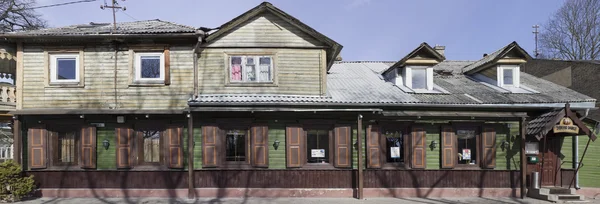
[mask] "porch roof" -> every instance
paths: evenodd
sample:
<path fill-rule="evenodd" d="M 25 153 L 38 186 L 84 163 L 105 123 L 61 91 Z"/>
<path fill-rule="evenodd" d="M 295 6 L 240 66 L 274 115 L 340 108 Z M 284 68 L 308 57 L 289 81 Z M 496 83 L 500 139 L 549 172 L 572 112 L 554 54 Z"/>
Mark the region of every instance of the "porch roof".
<path fill-rule="evenodd" d="M 579 118 L 577 113 L 570 110 L 568 103 L 565 108 L 555 109 L 537 116 L 533 117 L 527 124 L 526 135 L 531 136 L 535 136 L 539 141 L 544 137 L 552 130 L 555 125 L 559 123 L 561 119 L 566 117 L 570 118 L 573 122 L 573 124 L 579 127 L 579 135 L 588 135 L 593 142 L 597 137 Z"/>

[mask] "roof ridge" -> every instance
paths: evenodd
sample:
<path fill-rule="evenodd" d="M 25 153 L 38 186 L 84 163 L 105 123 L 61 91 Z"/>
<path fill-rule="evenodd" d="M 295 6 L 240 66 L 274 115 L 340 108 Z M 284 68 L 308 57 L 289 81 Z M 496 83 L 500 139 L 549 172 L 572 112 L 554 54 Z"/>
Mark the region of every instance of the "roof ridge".
<path fill-rule="evenodd" d="M 338 64 L 355 63 L 394 63 L 397 61 L 387 61 L 383 60 L 379 61 L 375 60 L 372 61 L 368 60 L 357 60 L 355 61 L 337 61 L 334 63 Z"/>

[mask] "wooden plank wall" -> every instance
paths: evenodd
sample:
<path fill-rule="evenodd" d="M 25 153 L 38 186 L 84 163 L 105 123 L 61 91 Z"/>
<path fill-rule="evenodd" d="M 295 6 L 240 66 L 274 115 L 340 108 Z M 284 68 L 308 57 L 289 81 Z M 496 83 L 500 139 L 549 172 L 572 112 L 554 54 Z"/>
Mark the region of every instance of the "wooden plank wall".
<path fill-rule="evenodd" d="M 45 87 L 44 80 L 44 71 L 45 67 L 43 46 L 25 45 L 23 62 L 24 66 L 23 109 L 48 108 L 98 109 L 102 108 L 107 109 L 114 105 L 115 90 L 114 85 L 114 50 L 108 45 L 91 45 L 84 48 L 85 87 L 70 88 L 54 87 Z M 170 47 L 170 56 L 171 84 L 167 86 L 142 87 L 130 86 L 129 51 L 119 51 L 117 63 L 117 93 L 118 100 L 117 105 L 122 109 L 182 109 L 187 107 L 187 100 L 193 89 L 193 58 L 191 46 Z"/>
<path fill-rule="evenodd" d="M 519 171 L 503 170 L 417 170 L 413 171 L 383 170 L 366 170 L 364 184 L 366 188 L 446 188 L 450 187 L 463 188 L 517 188 L 520 184 Z"/>

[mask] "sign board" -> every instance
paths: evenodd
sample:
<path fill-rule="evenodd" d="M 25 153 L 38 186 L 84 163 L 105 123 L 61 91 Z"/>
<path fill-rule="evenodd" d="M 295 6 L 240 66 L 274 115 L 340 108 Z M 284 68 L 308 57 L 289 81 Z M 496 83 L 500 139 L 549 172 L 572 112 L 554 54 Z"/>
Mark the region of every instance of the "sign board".
<path fill-rule="evenodd" d="M 393 158 L 400 158 L 400 147 L 390 147 L 390 157 Z"/>
<path fill-rule="evenodd" d="M 324 158 L 325 156 L 325 150 L 323 149 L 311 149 L 311 157 L 316 158 Z"/>
<path fill-rule="evenodd" d="M 537 142 L 526 142 L 525 145 L 525 154 L 528 155 L 535 155 L 539 154 L 539 143 Z"/>
<path fill-rule="evenodd" d="M 555 125 L 553 129 L 554 133 L 564 133 L 575 134 L 579 133 L 579 127 L 573 124 L 573 122 L 570 118 L 566 117 L 565 117 L 561 119 L 558 125 Z"/>
<path fill-rule="evenodd" d="M 462 149 L 462 159 L 465 160 L 471 160 L 471 150 L 469 149 Z"/>

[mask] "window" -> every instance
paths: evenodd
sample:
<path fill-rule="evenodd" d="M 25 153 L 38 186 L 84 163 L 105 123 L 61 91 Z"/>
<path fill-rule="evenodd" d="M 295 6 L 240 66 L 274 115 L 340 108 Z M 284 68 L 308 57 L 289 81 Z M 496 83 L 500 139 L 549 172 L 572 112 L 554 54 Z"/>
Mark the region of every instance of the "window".
<path fill-rule="evenodd" d="M 458 155 L 457 163 L 465 165 L 476 165 L 478 160 L 477 155 L 477 139 L 476 137 L 477 133 L 475 129 L 457 129 L 456 134 L 457 141 Z"/>
<path fill-rule="evenodd" d="M 142 144 L 143 146 L 143 162 L 146 163 L 159 163 L 160 161 L 160 131 L 154 131 L 146 130 L 141 132 L 143 138 L 143 142 Z"/>
<path fill-rule="evenodd" d="M 63 165 L 68 165 L 77 164 L 76 149 L 77 151 L 76 144 L 76 133 L 74 132 L 56 132 L 58 139 L 57 143 L 58 147 L 58 151 L 56 160 L 56 164 Z"/>
<path fill-rule="evenodd" d="M 50 57 L 50 82 L 60 83 L 63 82 L 68 82 L 66 83 L 72 82 L 76 83 L 79 82 L 79 55 L 75 54 L 52 54 Z"/>
<path fill-rule="evenodd" d="M 307 136 L 306 140 L 307 142 L 307 163 L 329 163 L 329 130 L 307 130 L 306 132 Z"/>
<path fill-rule="evenodd" d="M 519 81 L 520 67 L 517 65 L 498 65 L 497 72 L 498 77 L 497 75 L 498 86 L 503 87 L 510 87 L 519 88 Z"/>
<path fill-rule="evenodd" d="M 427 74 L 426 69 L 412 69 L 412 88 L 415 89 L 427 89 Z"/>
<path fill-rule="evenodd" d="M 400 163 L 404 162 L 403 136 L 401 131 L 387 131 L 383 134 L 384 140 L 385 138 L 386 158 L 386 162 L 389 163 Z"/>
<path fill-rule="evenodd" d="M 273 64 L 272 57 L 268 56 L 231 56 L 230 59 L 230 82 L 257 82 L 268 83 L 273 82 Z"/>
<path fill-rule="evenodd" d="M 511 69 L 503 69 L 503 79 L 504 85 L 513 85 L 513 70 Z"/>
<path fill-rule="evenodd" d="M 165 76 L 164 53 L 135 53 L 135 80 L 139 82 L 162 82 L 165 80 Z"/>
<path fill-rule="evenodd" d="M 246 132 L 248 131 L 242 130 L 230 130 L 226 132 L 226 161 L 246 161 Z"/>

